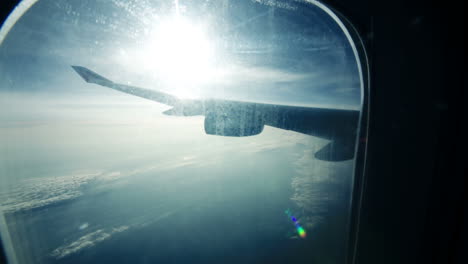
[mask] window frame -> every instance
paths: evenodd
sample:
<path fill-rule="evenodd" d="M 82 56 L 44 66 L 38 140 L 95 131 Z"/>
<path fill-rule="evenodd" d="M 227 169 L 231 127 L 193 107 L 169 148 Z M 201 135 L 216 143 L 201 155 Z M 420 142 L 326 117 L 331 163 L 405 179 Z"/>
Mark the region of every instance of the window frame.
<path fill-rule="evenodd" d="M 369 130 L 371 87 L 369 58 L 363 36 L 349 17 L 344 14 L 346 12 L 341 12 L 334 1 L 304 0 L 308 4 L 315 5 L 332 17 L 346 35 L 356 57 L 359 70 L 361 87 L 360 86 L 361 100 L 361 106 L 356 139 L 353 178 L 353 182 L 351 188 L 350 215 L 348 227 L 348 239 L 346 252 L 347 258 L 347 263 L 351 264 L 356 262 L 356 256 L 359 239 L 359 229 L 362 201 L 366 183 L 368 139 Z M 0 46 L 16 22 L 39 0 L 11 0 L 2 7 L 2 12 L 0 28 Z M 7 259 L 14 259 L 14 254 L 9 254 L 10 249 L 5 247 L 2 239 L 0 239 L 0 263 L 7 263 Z M 4 222 L 3 213 L 0 217 L 0 222 Z"/>

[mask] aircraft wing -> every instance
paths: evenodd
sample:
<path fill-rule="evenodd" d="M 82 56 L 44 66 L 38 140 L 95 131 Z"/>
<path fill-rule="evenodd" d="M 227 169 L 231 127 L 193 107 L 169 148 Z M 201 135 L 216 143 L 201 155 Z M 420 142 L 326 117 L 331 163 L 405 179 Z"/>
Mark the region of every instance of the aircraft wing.
<path fill-rule="evenodd" d="M 317 159 L 328 161 L 342 161 L 354 158 L 357 125 L 359 118 L 359 111 L 349 110 L 318 108 L 256 103 L 214 99 L 200 100 L 183 100 L 167 93 L 115 83 L 84 67 L 78 66 L 71 66 L 86 82 L 96 84 L 174 107 L 163 113 L 167 115 L 186 116 L 205 115 L 204 127 L 207 134 L 214 135 L 239 137 L 256 135 L 262 132 L 265 125 L 310 135 L 330 140 L 329 143 L 315 153 Z"/>
<path fill-rule="evenodd" d="M 179 103 L 180 100 L 176 97 L 172 95 L 165 93 L 157 91 L 115 83 L 96 73 L 84 67 L 80 66 L 71 66 L 86 82 L 91 83 L 97 84 L 103 86 L 126 93 L 137 96 L 171 106 L 174 106 Z"/>

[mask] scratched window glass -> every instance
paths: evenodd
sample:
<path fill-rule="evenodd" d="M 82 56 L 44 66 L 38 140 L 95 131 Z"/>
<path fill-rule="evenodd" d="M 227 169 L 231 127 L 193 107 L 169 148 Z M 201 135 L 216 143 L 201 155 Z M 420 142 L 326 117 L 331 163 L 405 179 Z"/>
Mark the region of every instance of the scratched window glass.
<path fill-rule="evenodd" d="M 0 166 L 1 239 L 10 263 L 343 263 L 346 257 L 357 137 L 362 103 L 363 77 L 356 45 L 344 25 L 330 9 L 314 1 L 208 1 L 129 1 L 119 0 L 99 1 L 43 0 L 24 2 L 3 26 L 0 36 Z"/>

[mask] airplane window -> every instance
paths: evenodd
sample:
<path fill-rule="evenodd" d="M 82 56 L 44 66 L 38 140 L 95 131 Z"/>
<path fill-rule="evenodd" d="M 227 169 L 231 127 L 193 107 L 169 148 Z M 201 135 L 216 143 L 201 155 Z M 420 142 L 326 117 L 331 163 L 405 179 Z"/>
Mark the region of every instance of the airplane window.
<path fill-rule="evenodd" d="M 243 1 L 177 0 L 173 1 L 121 0 L 97 1 L 44 0 L 22 2 L 6 21 L 0 33 L 0 222 L 1 240 L 10 263 L 344 263 L 347 256 L 357 143 L 364 92 L 363 62 L 349 30 L 333 11 L 317 1 L 247 0 Z"/>

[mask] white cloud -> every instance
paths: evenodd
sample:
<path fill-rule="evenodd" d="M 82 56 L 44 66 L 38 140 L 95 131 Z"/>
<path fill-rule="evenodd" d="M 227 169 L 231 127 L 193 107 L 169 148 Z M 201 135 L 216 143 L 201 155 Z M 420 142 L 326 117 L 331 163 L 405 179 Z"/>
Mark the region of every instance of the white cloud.
<path fill-rule="evenodd" d="M 154 161 L 147 161 L 145 165 L 138 163 L 138 167 L 131 168 L 125 171 L 115 171 L 97 170 L 85 172 L 74 172 L 63 176 L 30 178 L 18 181 L 9 186 L 5 186 L 0 193 L 2 211 L 8 213 L 39 208 L 54 204 L 79 198 L 87 192 L 112 189 L 126 183 L 125 178 L 138 176 L 151 172 L 159 172 L 175 170 L 184 167 L 203 167 L 215 164 L 225 157 L 227 153 L 232 152 L 250 154 L 292 146 L 308 140 L 309 136 L 270 127 L 266 127 L 264 133 L 256 137 L 236 138 L 230 138 L 215 136 L 209 136 L 195 145 L 193 149 L 188 149 L 168 155 L 162 159 Z M 203 146 L 204 150 L 197 147 Z"/>
<path fill-rule="evenodd" d="M 75 199 L 83 195 L 83 187 L 97 180 L 107 182 L 114 181 L 124 175 L 117 172 L 89 172 L 87 173 L 78 173 L 70 175 L 55 177 L 44 177 L 22 180 L 1 193 L 0 192 L 1 202 L 1 208 L 4 213 L 10 213 L 18 211 L 35 209 L 65 201 Z"/>
<path fill-rule="evenodd" d="M 95 246 L 95 245 L 108 239 L 115 234 L 120 233 L 130 228 L 124 225 L 115 228 L 109 229 L 100 229 L 93 232 L 89 233 L 70 243 L 59 247 L 52 252 L 50 255 L 58 259 L 60 259 L 69 255 L 77 252 L 81 250 Z"/>
<path fill-rule="evenodd" d="M 349 183 L 348 179 L 352 176 L 353 161 L 335 162 L 331 162 L 321 161 L 314 158 L 314 153 L 324 145 L 317 144 L 314 146 L 306 145 L 301 156 L 297 160 L 293 166 L 298 174 L 292 178 L 291 185 L 293 190 L 293 194 L 290 199 L 294 202 L 296 206 L 303 214 L 301 220 L 306 227 L 311 228 L 324 220 L 330 207 L 343 199 L 344 190 L 343 186 Z"/>
<path fill-rule="evenodd" d="M 121 225 L 117 227 L 104 229 L 104 228 L 95 230 L 80 237 L 76 239 L 70 239 L 73 241 L 60 246 L 50 253 L 51 256 L 57 258 L 55 259 L 60 259 L 70 255 L 78 252 L 84 249 L 88 249 L 95 246 L 100 243 L 104 241 L 109 239 L 116 234 L 121 233 L 125 231 L 141 228 L 153 224 L 174 214 L 177 211 L 168 211 L 170 212 L 160 213 L 158 211 L 158 215 L 151 215 L 151 214 L 135 217 L 127 221 L 130 222 L 125 225 Z M 85 222 L 86 228 L 79 228 L 82 230 L 88 228 L 89 224 Z"/>

